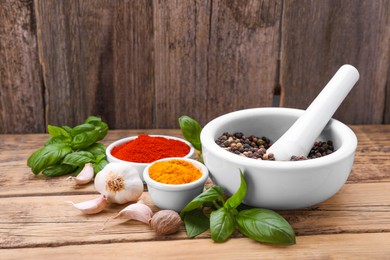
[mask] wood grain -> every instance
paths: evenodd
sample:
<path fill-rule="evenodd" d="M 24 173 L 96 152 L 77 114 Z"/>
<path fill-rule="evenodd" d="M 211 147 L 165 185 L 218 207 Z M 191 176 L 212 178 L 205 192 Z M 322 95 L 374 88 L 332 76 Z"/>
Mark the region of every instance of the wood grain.
<path fill-rule="evenodd" d="M 0 248 L 59 246 L 71 244 L 90 243 L 123 242 L 157 240 L 161 240 L 150 227 L 137 221 L 115 220 L 105 223 L 107 219 L 123 209 L 127 205 L 110 205 L 101 213 L 94 215 L 84 215 L 65 201 L 72 201 L 76 203 L 96 198 L 99 194 L 79 195 L 57 195 L 53 192 L 47 196 L 36 196 L 8 197 L 0 198 L 0 205 L 8 210 L 0 212 Z M 280 212 L 294 228 L 296 235 L 311 235 L 349 233 L 361 233 L 390 232 L 390 183 L 383 184 L 365 184 L 345 185 L 342 191 L 331 199 L 316 207 L 308 209 L 285 211 Z M 156 212 L 158 208 L 154 206 L 147 192 L 140 198 Z M 184 225 L 177 234 L 168 239 L 186 239 Z M 209 238 L 210 234 L 206 232 L 197 238 Z M 364 190 L 367 195 L 363 197 L 358 191 Z M 235 237 L 243 236 L 236 233 Z M 25 234 L 20 234 L 21 228 Z"/>
<path fill-rule="evenodd" d="M 273 92 L 276 84 L 276 73 L 278 54 L 278 44 L 280 5 L 280 1 L 238 1 L 234 2 L 218 1 L 163 1 L 156 1 L 154 12 L 155 33 L 156 89 L 156 128 L 174 128 L 178 126 L 177 119 L 182 115 L 188 115 L 196 119 L 203 125 L 215 117 L 227 112 L 250 107 L 272 105 Z"/>
<path fill-rule="evenodd" d="M 7 0 L 0 6 L 0 133 L 22 133 L 45 132 L 47 124 L 73 126 L 81 123 L 89 115 L 99 115 L 108 123 L 111 129 L 142 128 L 178 128 L 177 118 L 187 114 L 203 124 L 222 114 L 244 108 L 279 105 L 275 95 L 282 88 L 280 106 L 304 108 L 313 100 L 342 63 L 351 63 L 359 69 L 362 78 L 334 116 L 344 122 L 355 124 L 377 124 L 390 122 L 390 20 L 390 3 L 385 0 L 372 1 L 368 0 L 325 1 L 239 0 L 232 1 L 214 0 L 201 1 L 155 0 L 125 1 L 115 0 L 87 1 Z"/>
<path fill-rule="evenodd" d="M 348 63 L 354 65 L 360 72 L 361 76 L 359 81 L 334 116 L 347 124 L 368 124 L 383 123 L 386 98 L 386 85 L 390 64 L 390 5 L 389 1 L 356 1 L 352 0 L 342 1 L 315 1 L 307 0 L 305 1 L 285 1 L 283 6 L 281 53 L 281 71 L 280 80 L 282 88 L 281 106 L 287 107 L 306 108 L 330 79 L 341 65 Z"/>
<path fill-rule="evenodd" d="M 54 125 L 68 125 L 73 126 L 82 123 L 88 115 L 92 114 L 92 109 L 90 101 L 93 101 L 96 93 L 96 81 L 87 77 L 97 76 L 97 69 L 99 53 L 99 46 L 92 44 L 88 52 L 88 34 L 82 37 L 83 23 L 84 18 L 78 0 L 56 2 L 52 1 L 45 1 L 37 0 L 35 4 L 38 32 L 37 30 L 40 60 L 43 70 L 43 76 L 45 87 L 45 91 L 44 95 L 46 104 L 45 108 L 47 123 Z M 94 20 L 96 24 L 94 37 L 99 38 L 104 38 L 107 33 L 107 25 L 105 30 L 101 23 L 107 23 L 107 19 L 98 19 L 98 15 Z M 96 10 L 97 14 L 102 11 L 103 6 L 96 6 Z M 92 67 L 87 66 L 93 64 Z"/>
<path fill-rule="evenodd" d="M 187 239 L 184 226 L 173 236 L 159 236 L 147 225 L 136 221 L 120 219 L 105 222 L 127 205 L 110 204 L 98 215 L 85 215 L 65 201 L 82 202 L 99 196 L 91 184 L 78 189 L 64 177 L 55 178 L 35 177 L 26 166 L 26 160 L 29 153 L 41 146 L 48 136 L 47 134 L 14 135 L 0 135 L 0 207 L 0 254 L 7 259 L 18 259 L 23 254 L 33 258 L 50 257 L 56 255 L 72 257 L 76 250 L 78 258 L 86 258 L 107 256 L 119 258 L 128 258 L 131 254 L 148 258 L 166 258 L 174 256 L 178 258 L 199 258 L 200 256 L 248 259 L 261 257 L 302 258 L 384 258 L 390 253 L 388 246 L 390 239 L 390 185 L 388 168 L 389 137 L 390 125 L 365 126 L 352 126 L 359 139 L 359 146 L 356 155 L 356 162 L 360 162 L 365 155 L 374 155 L 375 160 L 368 160 L 363 163 L 355 164 L 349 180 L 336 195 L 322 203 L 309 208 L 284 211 L 278 211 L 293 227 L 297 236 L 297 244 L 293 246 L 272 246 L 251 241 L 237 232 L 228 242 L 219 244 L 212 242 L 208 231 L 193 239 Z M 152 130 L 111 130 L 103 143 L 107 144 L 120 138 L 141 133 L 181 136 L 180 130 L 175 129 L 167 130 L 156 129 Z M 146 190 L 141 198 L 155 213 L 158 209 L 151 200 Z M 367 169 L 377 169 L 364 176 L 362 172 Z"/>
<path fill-rule="evenodd" d="M 386 124 L 390 124 L 390 68 L 389 68 L 387 77 L 386 90 L 386 95 L 385 97 L 386 101 L 384 114 L 384 118 L 383 123 Z M 390 20 L 389 16 L 388 15 L 388 20 Z M 390 24 L 390 21 L 387 22 Z"/>
<path fill-rule="evenodd" d="M 44 70 L 43 73 L 46 90 L 45 94 L 47 119 L 48 123 L 56 125 L 76 125 L 82 123 L 88 115 L 98 115 L 104 118 L 111 127 L 118 128 L 131 127 L 135 128 L 146 127 L 152 127 L 153 74 L 152 67 L 152 27 L 150 23 L 151 19 L 151 7 L 148 1 L 80 1 L 76 0 L 58 2 L 37 0 L 36 4 L 40 58 Z"/>
<path fill-rule="evenodd" d="M 351 173 L 348 179 L 348 182 L 373 182 L 390 181 L 390 129 L 389 125 L 362 125 L 358 126 L 350 126 L 357 136 L 358 140 L 358 146 L 356 151 L 354 165 Z"/>
<path fill-rule="evenodd" d="M 91 257 L 90 252 L 98 252 L 93 255 L 93 259 L 105 259 L 114 257 L 117 259 L 126 259 L 135 256 L 145 259 L 243 259 L 361 259 L 386 259 L 390 253 L 390 249 L 388 246 L 390 239 L 390 234 L 386 233 L 374 233 L 370 234 L 348 234 L 305 236 L 301 236 L 297 238 L 297 244 L 293 246 L 274 246 L 257 243 L 246 238 L 241 238 L 230 240 L 225 243 L 214 243 L 209 239 L 203 240 L 199 239 L 189 240 L 155 241 L 126 242 L 105 244 L 94 244 L 74 245 L 46 248 L 28 248 L 6 249 L 0 250 L 0 253 L 7 259 L 20 259 L 28 256 L 32 258 L 54 258 L 59 260 L 73 258 L 82 259 Z"/>
<path fill-rule="evenodd" d="M 33 4 L 32 0 L 27 1 L 14 0 L 4 1 L 0 4 L 0 133 L 45 132 L 44 101 L 42 94 L 43 89 L 41 75 L 41 71 L 37 51 L 36 27 Z"/>
<path fill-rule="evenodd" d="M 23 135 L 0 135 L 0 173 L 0 188 L 0 197 L 17 196 L 21 194 L 40 195 L 53 193 L 58 194 L 94 194 L 93 186 L 89 185 L 81 187 L 74 187 L 73 184 L 66 180 L 66 176 L 61 178 L 47 178 L 33 175 L 26 164 L 26 160 L 33 152 L 41 147 L 49 135 L 45 134 L 28 134 Z M 390 148 L 390 125 L 357 125 L 351 127 L 356 134 L 358 139 L 358 145 L 353 168 L 349 177 L 347 183 L 377 183 L 390 181 L 390 162 L 389 158 Z M 153 134 L 165 134 L 179 137 L 183 137 L 180 130 L 176 129 L 139 129 L 135 130 L 110 130 L 108 134 L 102 142 L 103 144 L 108 145 L 114 141 L 125 137 L 142 134 L 142 133 Z M 36 185 L 37 180 L 45 182 L 44 186 Z"/>
<path fill-rule="evenodd" d="M 108 30 L 113 31 L 112 48 L 113 59 L 112 76 L 109 71 L 107 74 L 107 81 L 102 87 L 102 89 L 111 89 L 112 96 L 99 97 L 103 100 L 100 113 L 104 113 L 112 127 L 116 129 L 143 128 L 154 128 L 155 107 L 154 62 L 154 49 L 153 6 L 152 1 L 146 0 L 140 1 L 116 1 L 115 12 L 112 14 L 115 19 L 114 27 Z M 111 64 L 102 64 L 103 68 L 109 68 Z M 110 111 L 110 106 L 113 106 Z M 106 56 L 109 58 L 110 54 Z"/>
<path fill-rule="evenodd" d="M 279 19 L 281 12 L 281 1 L 269 0 L 265 1 L 213 1 L 211 19 L 208 73 L 209 86 L 207 90 L 208 104 L 207 110 L 211 119 L 224 113 L 240 109 L 253 107 L 272 106 L 273 92 L 277 85 L 277 70 L 279 35 Z"/>
<path fill-rule="evenodd" d="M 213 55 L 209 53 L 210 9 L 211 1 L 154 1 L 155 6 L 153 19 L 155 31 L 154 35 L 155 39 L 155 100 L 156 104 L 155 119 L 155 127 L 160 128 L 178 128 L 178 118 L 183 115 L 191 116 L 203 124 L 208 118 L 207 108 L 208 68 L 208 55 Z"/>

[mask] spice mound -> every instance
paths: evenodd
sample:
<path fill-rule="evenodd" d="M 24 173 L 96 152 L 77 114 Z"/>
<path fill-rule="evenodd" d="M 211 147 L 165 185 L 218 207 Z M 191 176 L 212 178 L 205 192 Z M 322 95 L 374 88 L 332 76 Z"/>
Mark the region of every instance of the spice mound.
<path fill-rule="evenodd" d="M 266 154 L 267 149 L 273 144 L 270 139 L 266 137 L 258 137 L 253 135 L 249 136 L 245 136 L 243 133 L 239 132 L 232 134 L 225 132 L 219 137 L 215 141 L 220 147 L 232 153 L 242 156 L 255 159 L 264 160 L 275 160 L 272 154 Z M 293 155 L 290 160 L 292 161 L 296 161 L 319 158 L 320 157 L 325 156 L 334 152 L 334 146 L 331 140 L 324 142 L 320 141 L 316 141 L 312 147 L 309 154 L 307 156 L 303 155 Z"/>
<path fill-rule="evenodd" d="M 141 134 L 135 139 L 115 147 L 111 150 L 111 154 L 115 157 L 122 160 L 131 162 L 144 163 L 150 163 L 157 160 L 170 157 L 183 157 L 187 155 L 190 151 L 190 147 L 185 143 L 181 141 L 173 139 L 169 139 L 164 137 L 152 136 Z"/>
<path fill-rule="evenodd" d="M 172 160 L 156 162 L 150 166 L 149 170 L 149 174 L 150 178 L 158 182 L 168 184 L 184 184 L 192 182 L 200 178 L 202 175 L 201 171 L 191 163 L 184 160 L 172 159 Z"/>

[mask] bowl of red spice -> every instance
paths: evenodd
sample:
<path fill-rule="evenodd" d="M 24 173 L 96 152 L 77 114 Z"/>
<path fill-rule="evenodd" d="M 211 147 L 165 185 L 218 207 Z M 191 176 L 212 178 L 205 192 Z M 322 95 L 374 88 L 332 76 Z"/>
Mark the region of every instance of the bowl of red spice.
<path fill-rule="evenodd" d="M 125 162 L 129 163 L 138 170 L 138 171 L 142 180 L 143 178 L 143 170 L 151 163 L 160 159 L 173 157 L 184 158 L 193 158 L 195 150 L 189 142 L 181 138 L 163 135 L 151 135 L 141 134 L 137 136 L 133 136 L 121 139 L 114 142 L 109 145 L 106 150 L 106 155 L 109 162 Z"/>
<path fill-rule="evenodd" d="M 154 204 L 161 209 L 170 209 L 179 212 L 194 198 L 204 191 L 204 185 L 208 177 L 208 170 L 205 165 L 195 160 L 186 158 L 179 158 L 167 158 L 155 161 L 149 165 L 144 169 L 143 176 L 148 188 L 149 194 Z"/>

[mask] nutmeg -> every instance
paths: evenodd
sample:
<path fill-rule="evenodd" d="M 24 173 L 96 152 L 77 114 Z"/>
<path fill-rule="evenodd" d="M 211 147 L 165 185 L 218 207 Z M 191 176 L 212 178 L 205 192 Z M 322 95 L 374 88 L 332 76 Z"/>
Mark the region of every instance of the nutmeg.
<path fill-rule="evenodd" d="M 154 214 L 150 222 L 150 226 L 158 233 L 162 235 L 165 235 L 172 234 L 178 231 L 178 230 L 182 224 L 183 223 L 178 213 L 172 210 L 160 210 Z"/>

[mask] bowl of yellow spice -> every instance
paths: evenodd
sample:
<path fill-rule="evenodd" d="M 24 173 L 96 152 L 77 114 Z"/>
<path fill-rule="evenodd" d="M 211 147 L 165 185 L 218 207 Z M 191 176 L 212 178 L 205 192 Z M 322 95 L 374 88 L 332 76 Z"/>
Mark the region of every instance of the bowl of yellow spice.
<path fill-rule="evenodd" d="M 204 185 L 208 177 L 208 170 L 205 165 L 195 160 L 186 158 L 178 158 L 166 158 L 155 161 L 146 167 L 143 173 L 143 178 L 147 185 L 150 197 L 154 204 L 161 209 L 170 209 L 179 212 L 194 198 L 203 192 Z"/>

